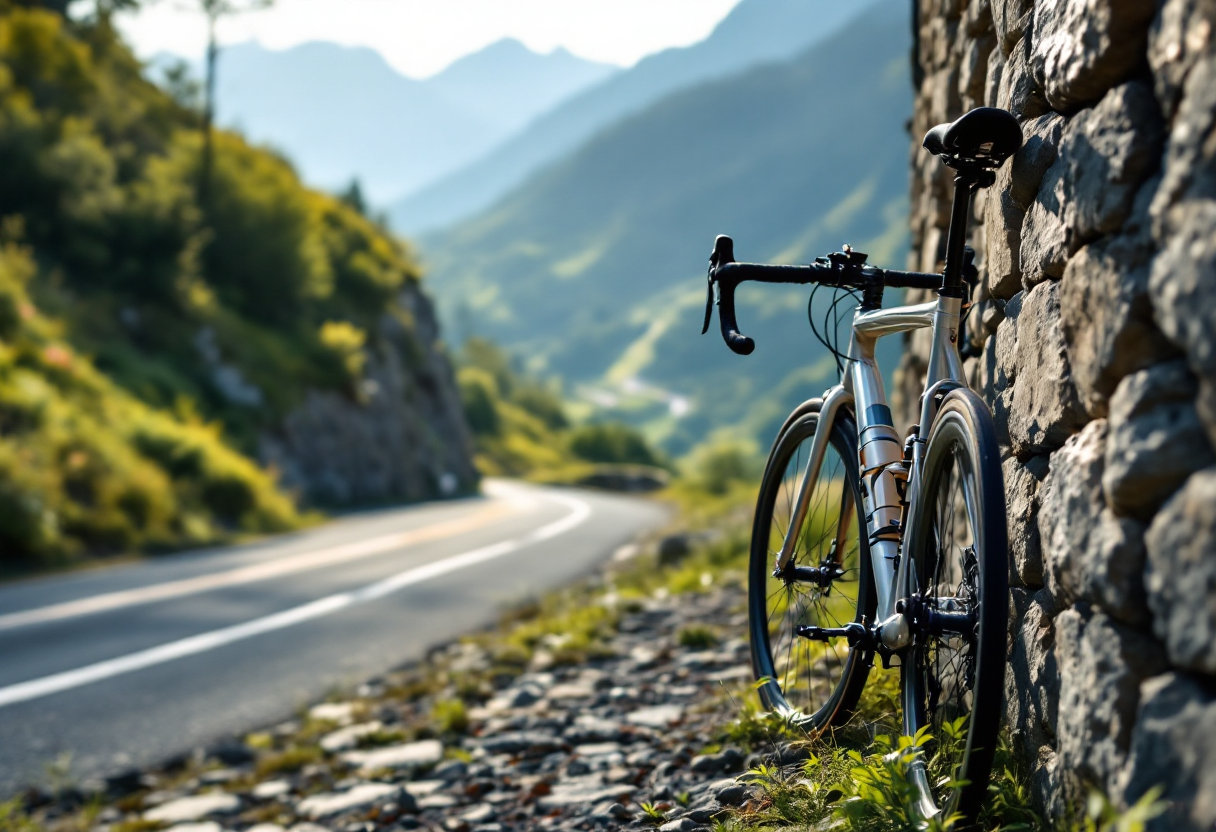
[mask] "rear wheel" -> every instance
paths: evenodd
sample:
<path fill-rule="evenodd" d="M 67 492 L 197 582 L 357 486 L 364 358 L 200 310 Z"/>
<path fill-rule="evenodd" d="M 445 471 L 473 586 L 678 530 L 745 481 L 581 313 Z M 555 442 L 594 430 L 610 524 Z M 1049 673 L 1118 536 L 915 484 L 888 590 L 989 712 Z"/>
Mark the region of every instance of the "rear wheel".
<path fill-rule="evenodd" d="M 975 821 L 986 795 L 1002 710 L 1008 601 L 1005 501 L 999 453 L 990 413 L 981 399 L 969 390 L 956 390 L 946 397 L 930 432 L 907 550 L 912 559 L 910 601 L 914 640 L 902 663 L 902 693 L 905 733 L 912 736 L 923 729 L 931 735 L 910 774 L 921 795 L 923 814 L 960 815 L 964 825 Z"/>
<path fill-rule="evenodd" d="M 790 416 L 774 444 L 761 485 L 754 521 L 749 566 L 749 627 L 753 666 L 763 704 L 772 710 L 794 717 L 808 730 L 819 730 L 845 721 L 854 709 L 872 663 L 871 652 L 851 650 L 843 637 L 826 643 L 797 636 L 798 626 L 840 627 L 863 618 L 873 621 L 875 598 L 868 545 L 863 533 L 857 466 L 856 431 L 852 419 L 841 411 L 831 425 L 821 425 L 817 402 L 808 402 Z M 821 429 L 831 431 L 820 474 L 789 565 L 781 575 L 773 576 L 774 567 L 786 533 L 814 438 Z"/>

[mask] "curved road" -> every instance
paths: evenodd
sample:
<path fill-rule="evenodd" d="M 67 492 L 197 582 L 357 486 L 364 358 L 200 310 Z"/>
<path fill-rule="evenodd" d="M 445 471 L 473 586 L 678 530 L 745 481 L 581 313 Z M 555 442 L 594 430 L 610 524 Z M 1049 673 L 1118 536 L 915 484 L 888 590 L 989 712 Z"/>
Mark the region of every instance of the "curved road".
<path fill-rule="evenodd" d="M 44 780 L 47 763 L 70 751 L 72 780 L 78 782 L 157 762 L 201 745 L 280 720 L 339 686 L 352 684 L 424 655 L 427 648 L 492 621 L 503 607 L 575 579 L 642 532 L 664 522 L 666 510 L 654 502 L 600 493 L 490 482 L 485 497 L 357 514 L 309 531 L 257 543 L 0 586 L 0 799 L 24 784 Z"/>

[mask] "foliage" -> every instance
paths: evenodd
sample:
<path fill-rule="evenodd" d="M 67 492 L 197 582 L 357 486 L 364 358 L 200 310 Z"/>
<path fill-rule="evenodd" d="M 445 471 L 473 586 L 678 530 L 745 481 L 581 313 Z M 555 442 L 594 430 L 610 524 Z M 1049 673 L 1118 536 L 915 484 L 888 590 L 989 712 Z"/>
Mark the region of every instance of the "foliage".
<path fill-rule="evenodd" d="M 710 648 L 716 645 L 719 639 L 712 628 L 701 625 L 690 625 L 681 629 L 677 635 L 677 643 L 681 646 L 696 650 L 702 650 Z"/>
<path fill-rule="evenodd" d="M 520 476 L 547 481 L 573 481 L 593 471 L 596 463 L 656 464 L 657 456 L 638 433 L 620 424 L 571 427 L 559 388 L 516 371 L 506 353 L 487 341 L 475 338 L 467 340 L 459 356 L 458 382 L 466 420 L 475 437 L 478 465 L 484 474 Z"/>
<path fill-rule="evenodd" d="M 240 531 L 271 531 L 289 528 L 300 521 L 290 501 L 276 490 L 270 477 L 223 443 L 216 427 L 197 420 L 180 420 L 147 407 L 109 381 L 56 335 L 62 327 L 37 311 L 25 289 L 35 270 L 29 251 L 9 242 L 0 251 L 0 431 L 0 564 L 8 568 L 65 560 L 85 552 L 121 552 L 140 547 L 155 549 L 223 540 Z"/>
<path fill-rule="evenodd" d="M 0 3 L 0 228 L 0 440 L 0 567 L 142 548 L 154 550 L 223 539 L 237 532 L 284 529 L 300 522 L 290 501 L 245 455 L 312 389 L 334 389 L 358 399 L 368 354 L 386 348 L 379 335 L 387 321 L 417 347 L 412 311 L 398 300 L 420 277 L 409 250 L 347 200 L 306 189 L 288 161 L 231 133 L 216 133 L 207 200 L 198 199 L 202 145 L 199 112 L 143 79 L 143 68 L 117 36 L 106 3 L 92 17 L 67 21 L 53 4 Z"/>
<path fill-rule="evenodd" d="M 570 447 L 575 456 L 590 462 L 617 464 L 657 465 L 659 461 L 639 432 L 622 424 L 592 424 L 575 429 L 570 436 Z"/>
<path fill-rule="evenodd" d="M 445 699 L 437 701 L 432 708 L 432 718 L 441 734 L 464 734 L 469 728 L 469 719 L 464 700 L 456 699 Z"/>

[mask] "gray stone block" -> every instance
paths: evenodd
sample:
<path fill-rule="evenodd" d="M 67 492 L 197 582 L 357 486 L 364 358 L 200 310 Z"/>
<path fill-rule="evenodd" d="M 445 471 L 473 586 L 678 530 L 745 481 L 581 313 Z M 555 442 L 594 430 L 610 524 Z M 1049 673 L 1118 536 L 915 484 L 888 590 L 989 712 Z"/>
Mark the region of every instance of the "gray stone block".
<path fill-rule="evenodd" d="M 1139 711 L 1128 756 L 1129 761 L 1122 777 L 1122 803 L 1130 806 L 1156 785 L 1164 788 L 1161 797 L 1167 804 L 1167 811 L 1147 825 L 1148 832 L 1210 832 L 1216 822 L 1216 698 L 1208 688 L 1184 674 L 1169 673 L 1147 680 L 1141 686 Z"/>
<path fill-rule="evenodd" d="M 1126 760 L 1139 701 L 1141 681 L 1165 670 L 1165 660 L 1153 640 L 1099 613 L 1090 615 L 1084 610 L 1073 609 L 1061 613 L 1056 620 L 1057 653 L 1060 671 L 1060 690 L 1058 728 L 1058 750 L 1060 766 L 1066 773 L 1063 796 L 1077 805 L 1083 801 L 1089 788 L 1097 787 L 1107 794 L 1116 794 L 1119 774 Z"/>
<path fill-rule="evenodd" d="M 1059 299 L 1060 289 L 1058 283 L 1042 283 L 1026 293 L 1017 318 L 1017 373 L 1009 424 L 1013 452 L 1020 457 L 1047 452 L 1059 447 L 1086 422 L 1086 416 L 1074 384 L 1060 322 L 1061 314 Z"/>
<path fill-rule="evenodd" d="M 1155 0 L 1039 0 L 1034 9 L 1033 63 L 1035 75 L 1042 84 L 1051 107 L 1062 112 L 1071 112 L 1098 100 L 1111 88 L 1133 76 L 1143 68 L 1149 26 L 1154 17 L 1156 6 Z"/>
<path fill-rule="evenodd" d="M 1084 247 L 1069 261 L 1061 281 L 1061 324 L 1075 383 L 1083 404 L 1091 416 L 1098 417 L 1107 415 L 1109 398 L 1123 377 L 1177 354 L 1177 350 L 1153 322 L 1149 286 L 1150 242 L 1141 238 L 1117 236 L 1103 239 Z"/>
<path fill-rule="evenodd" d="M 1098 525 L 1103 509 L 1101 478 L 1104 465 L 1107 428 L 1105 420 L 1095 420 L 1052 455 L 1050 469 L 1039 494 L 1038 524 L 1044 557 L 1048 589 L 1059 606 L 1067 606 L 1083 593 L 1086 581 L 1087 556 L 1093 531 Z"/>
<path fill-rule="evenodd" d="M 1216 455 L 1208 441 L 1194 404 L 1198 384 L 1183 361 L 1163 363 L 1127 376 L 1119 385 L 1111 399 L 1106 464 L 1103 476 L 1103 488 L 1107 502 L 1117 513 L 1148 521 L 1169 496 L 1173 494 L 1192 473 L 1216 462 Z"/>
<path fill-rule="evenodd" d="M 1147 557 L 1146 586 L 1149 606 L 1154 616 L 1154 632 L 1166 642 L 1171 661 L 1180 666 L 1216 675 L 1216 466 L 1191 476 L 1184 486 L 1155 517 L 1146 536 Z"/>

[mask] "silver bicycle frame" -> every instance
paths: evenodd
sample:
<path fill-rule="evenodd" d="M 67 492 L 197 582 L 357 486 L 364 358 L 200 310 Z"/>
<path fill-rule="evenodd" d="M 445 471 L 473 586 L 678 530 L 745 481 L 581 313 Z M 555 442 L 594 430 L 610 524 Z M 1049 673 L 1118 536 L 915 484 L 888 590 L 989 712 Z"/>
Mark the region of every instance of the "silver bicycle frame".
<path fill-rule="evenodd" d="M 895 609 L 896 602 L 907 594 L 907 560 L 898 558 L 906 530 L 899 526 L 902 500 L 912 501 L 919 488 L 921 451 L 934 415 L 933 391 L 944 386 L 966 386 L 958 347 L 962 299 L 940 296 L 933 302 L 854 313 L 847 371 L 843 382 L 825 391 L 818 415 L 819 420 L 786 535 L 774 566 L 779 571 L 785 568 L 793 555 L 816 486 L 833 422 L 840 408 L 851 404 L 856 414 L 865 529 L 858 532 L 868 536 L 877 596 L 877 616 L 884 630 L 883 641 L 895 648 L 907 637 L 907 625 Z M 875 345 L 880 337 L 926 327 L 933 327 L 933 345 L 929 362 L 918 435 L 913 445 L 913 463 L 909 471 L 903 462 L 903 443 L 894 426 L 875 356 Z M 836 543 L 841 546 L 849 518 L 842 517 Z"/>

